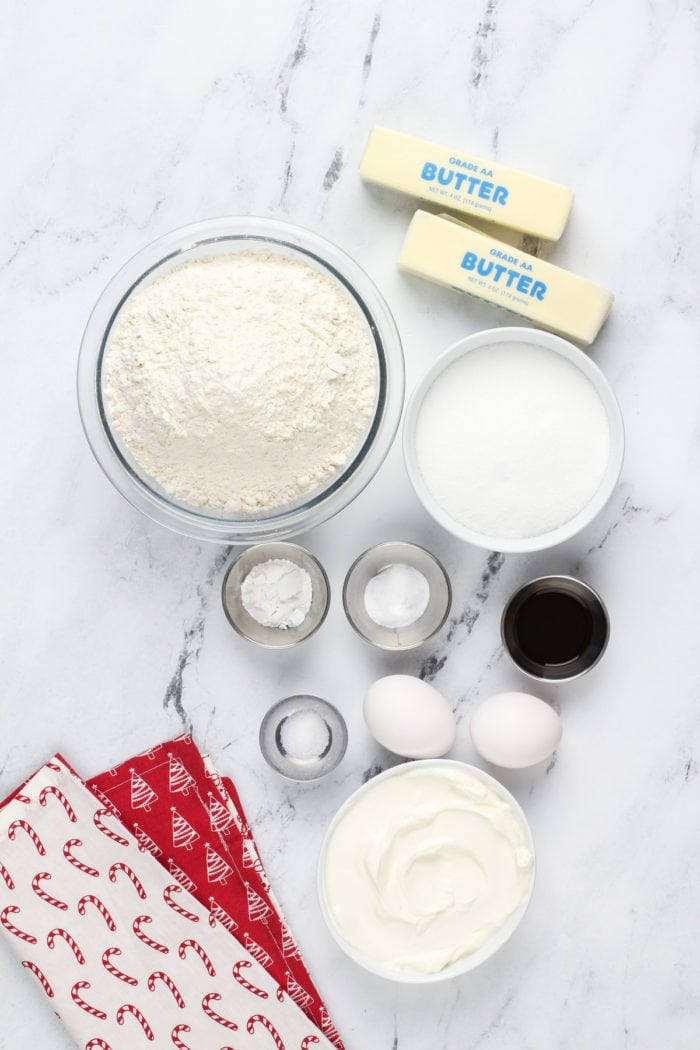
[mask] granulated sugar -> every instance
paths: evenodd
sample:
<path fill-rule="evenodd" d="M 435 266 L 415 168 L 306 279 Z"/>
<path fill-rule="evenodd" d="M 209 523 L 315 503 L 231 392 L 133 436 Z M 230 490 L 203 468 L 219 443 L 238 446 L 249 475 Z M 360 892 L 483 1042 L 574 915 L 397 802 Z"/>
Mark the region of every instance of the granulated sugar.
<path fill-rule="evenodd" d="M 422 405 L 416 429 L 416 450 L 419 468 L 434 499 L 454 520 L 487 537 L 524 538 L 544 534 L 571 520 L 589 502 L 601 483 L 609 458 L 609 426 L 605 407 L 591 382 L 578 367 L 555 352 L 533 345 L 506 342 L 470 351 L 447 367 L 429 390 Z"/>
<path fill-rule="evenodd" d="M 115 321 L 103 367 L 103 388 L 109 422 L 140 469 L 173 500 L 227 514 L 262 514 L 300 501 L 321 488 L 346 465 L 365 436 L 374 413 L 377 394 L 377 352 L 368 325 L 348 293 L 337 281 L 302 261 L 266 251 L 253 250 L 207 257 L 182 264 L 129 297 Z"/>

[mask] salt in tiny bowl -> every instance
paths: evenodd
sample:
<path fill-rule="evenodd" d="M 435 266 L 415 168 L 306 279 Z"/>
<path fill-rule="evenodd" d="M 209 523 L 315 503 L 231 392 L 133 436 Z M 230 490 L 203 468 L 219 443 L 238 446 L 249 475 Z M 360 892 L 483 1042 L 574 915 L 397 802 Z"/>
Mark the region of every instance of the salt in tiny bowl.
<path fill-rule="evenodd" d="M 330 585 L 324 568 L 315 556 L 299 545 L 282 541 L 260 544 L 250 547 L 232 561 L 225 574 L 222 586 L 222 603 L 225 614 L 230 624 L 240 636 L 262 647 L 274 649 L 289 648 L 308 638 L 318 630 L 326 618 L 330 602 Z M 311 578 L 312 588 L 311 606 L 305 618 L 299 626 L 286 628 L 264 626 L 251 616 L 242 604 L 241 587 L 252 568 L 273 559 L 287 560 L 305 570 Z"/>
<path fill-rule="evenodd" d="M 302 782 L 317 780 L 333 771 L 344 757 L 347 748 L 348 734 L 346 722 L 338 710 L 327 701 L 309 694 L 300 694 L 280 700 L 269 709 L 262 721 L 259 734 L 260 749 L 265 760 L 274 770 L 287 779 Z M 285 747 L 285 726 L 294 732 L 294 718 L 316 715 L 327 732 L 327 740 L 323 741 L 317 753 L 293 753 Z"/>
<path fill-rule="evenodd" d="M 343 591 L 343 605 L 349 623 L 360 636 L 378 648 L 391 651 L 410 650 L 422 644 L 437 633 L 445 623 L 451 606 L 452 594 L 450 580 L 444 567 L 434 555 L 422 547 L 409 542 L 386 542 L 368 549 L 356 559 L 346 575 Z M 380 625 L 369 615 L 365 602 L 365 590 L 369 581 L 392 565 L 406 564 L 420 572 L 425 578 L 429 587 L 429 600 L 426 609 L 414 622 L 405 627 L 391 628 Z"/>

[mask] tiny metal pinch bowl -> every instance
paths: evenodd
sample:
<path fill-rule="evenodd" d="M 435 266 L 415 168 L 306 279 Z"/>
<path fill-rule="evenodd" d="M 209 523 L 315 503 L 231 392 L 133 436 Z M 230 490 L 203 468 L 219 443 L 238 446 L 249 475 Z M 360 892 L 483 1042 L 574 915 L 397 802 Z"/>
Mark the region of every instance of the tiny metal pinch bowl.
<path fill-rule="evenodd" d="M 438 632 L 445 623 L 451 606 L 452 596 L 451 584 L 445 568 L 433 554 L 421 546 L 408 542 L 398 541 L 379 544 L 368 549 L 355 560 L 346 576 L 343 591 L 343 605 L 349 623 L 362 638 L 379 648 L 391 651 L 403 651 L 416 648 Z M 422 615 L 409 626 L 398 628 L 387 628 L 376 623 L 367 612 L 364 599 L 366 584 L 377 574 L 391 565 L 404 563 L 419 571 L 427 580 L 430 593 L 428 605 Z"/>
<path fill-rule="evenodd" d="M 346 722 L 338 710 L 329 702 L 311 694 L 298 694 L 279 701 L 268 710 L 261 723 L 259 734 L 259 744 L 263 757 L 270 767 L 287 779 L 301 782 L 318 780 L 334 770 L 345 755 L 348 742 L 348 732 Z M 328 741 L 321 754 L 300 758 L 286 752 L 283 743 L 284 722 L 298 714 L 316 714 L 325 725 L 328 732 Z"/>
<path fill-rule="evenodd" d="M 503 611 L 501 622 L 501 637 L 505 650 L 518 669 L 529 677 L 541 682 L 571 682 L 592 670 L 600 661 L 606 650 L 610 635 L 610 618 L 603 599 L 593 587 L 577 578 L 565 575 L 548 575 L 533 579 L 521 587 L 510 597 Z M 586 650 L 566 663 L 547 665 L 538 664 L 522 650 L 517 636 L 516 623 L 519 610 L 525 601 L 532 596 L 552 592 L 565 594 L 577 599 L 591 616 L 591 634 Z"/>
<path fill-rule="evenodd" d="M 330 585 L 325 570 L 317 558 L 304 548 L 291 542 L 266 542 L 248 548 L 231 562 L 226 571 L 222 585 L 222 601 L 224 612 L 231 626 L 242 637 L 262 647 L 279 649 L 292 647 L 315 633 L 325 620 L 330 602 Z M 312 599 L 310 608 L 303 622 L 298 626 L 284 629 L 277 627 L 265 627 L 252 617 L 243 606 L 241 595 L 241 584 L 254 567 L 273 559 L 290 561 L 310 574 L 312 586 Z"/>

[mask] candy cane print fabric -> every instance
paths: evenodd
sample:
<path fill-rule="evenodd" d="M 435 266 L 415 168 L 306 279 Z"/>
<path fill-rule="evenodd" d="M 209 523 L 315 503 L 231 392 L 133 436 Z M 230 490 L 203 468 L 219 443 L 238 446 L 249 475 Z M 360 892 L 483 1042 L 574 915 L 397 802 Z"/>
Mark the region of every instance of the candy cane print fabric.
<path fill-rule="evenodd" d="M 156 1050 L 221 1050 L 229 1046 L 239 1050 L 297 1050 L 303 1045 L 332 1050 L 331 1043 L 226 927 L 217 922 L 212 925 L 209 909 L 200 904 L 131 834 L 108 807 L 90 791 L 59 757 L 39 770 L 0 811 L 0 934 L 7 940 L 41 995 L 45 996 L 78 1045 L 86 1050 L 134 1050 L 151 1045 Z"/>
<path fill-rule="evenodd" d="M 229 929 L 339 1050 L 344 1048 L 302 959 L 301 954 L 273 895 L 233 782 L 221 776 L 207 756 L 202 756 L 191 737 L 186 734 L 136 756 L 91 780 L 90 787 L 118 812 L 125 824 L 133 831 L 142 848 L 154 854 L 178 882 L 209 908 L 210 920 Z"/>

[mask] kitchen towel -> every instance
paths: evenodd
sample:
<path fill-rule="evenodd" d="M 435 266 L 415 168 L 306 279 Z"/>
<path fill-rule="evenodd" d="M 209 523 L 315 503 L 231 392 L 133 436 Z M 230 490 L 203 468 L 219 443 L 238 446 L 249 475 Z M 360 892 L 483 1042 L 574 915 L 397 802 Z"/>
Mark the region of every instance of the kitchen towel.
<path fill-rule="evenodd" d="M 135 1050 L 139 1045 L 192 1050 L 310 1049 L 333 1050 L 327 1038 L 210 909 L 203 906 L 170 874 L 57 755 L 24 784 L 0 811 L 0 931 L 41 988 L 79 1046 L 89 1050 Z"/>
<path fill-rule="evenodd" d="M 191 736 L 186 734 L 154 747 L 93 778 L 88 786 L 117 811 L 142 845 L 210 911 L 211 920 L 227 927 L 338 1048 L 343 1050 L 339 1035 L 306 969 L 297 946 L 271 889 L 234 784 L 220 775 L 209 758 L 200 753 Z"/>

